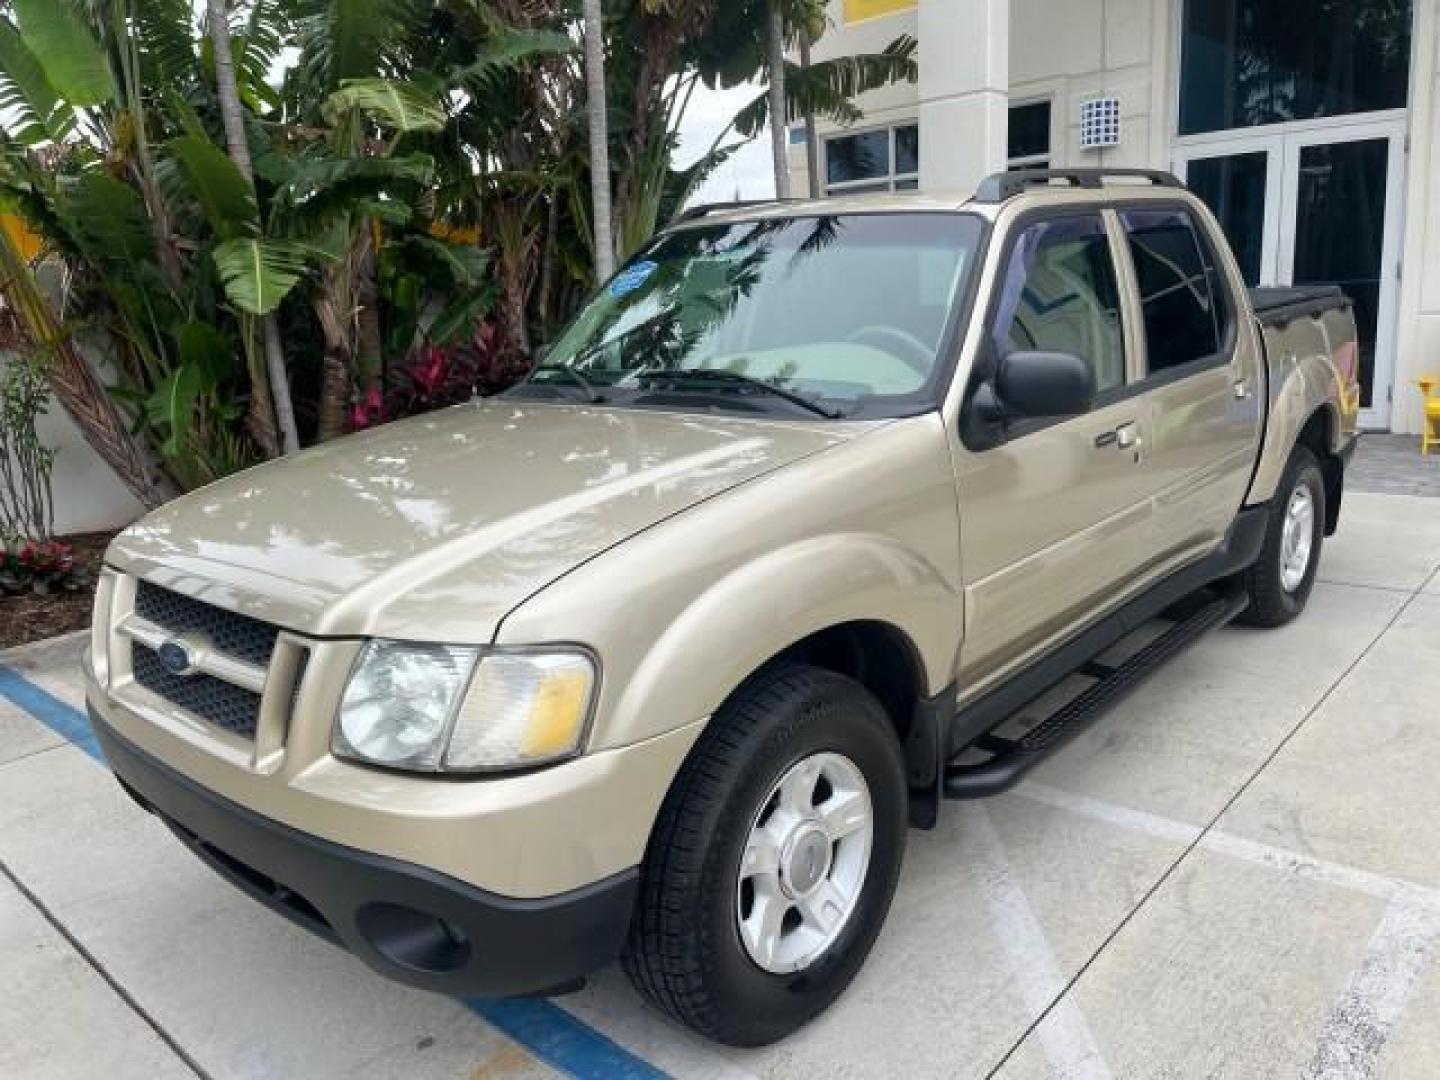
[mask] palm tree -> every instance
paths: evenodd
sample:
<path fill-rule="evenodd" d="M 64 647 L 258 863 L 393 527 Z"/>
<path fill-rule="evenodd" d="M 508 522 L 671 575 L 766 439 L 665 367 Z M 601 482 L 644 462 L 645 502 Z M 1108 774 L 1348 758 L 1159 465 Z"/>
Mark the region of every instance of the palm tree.
<path fill-rule="evenodd" d="M 608 124 L 608 101 L 605 68 L 605 50 L 602 7 L 601 0 L 584 0 L 583 7 L 591 186 L 596 272 L 598 281 L 606 281 L 614 272 L 614 254 Z"/>
<path fill-rule="evenodd" d="M 769 106 L 773 162 L 777 199 L 789 198 L 790 190 L 787 144 L 787 110 L 785 46 L 786 19 L 781 0 L 768 0 L 768 30 Z"/>
<path fill-rule="evenodd" d="M 808 193 L 810 198 L 817 199 L 821 197 L 820 161 L 816 113 L 813 102 L 806 101 L 803 111 L 807 163 Z M 800 67 L 802 72 L 808 73 L 812 66 L 812 37 L 809 29 L 802 29 L 800 37 Z"/>
<path fill-rule="evenodd" d="M 207 0 L 209 31 L 214 50 L 218 102 L 230 157 L 253 194 L 254 190 L 254 174 L 234 66 L 227 0 Z M 281 436 L 283 452 L 288 455 L 299 451 L 300 444 L 277 314 L 272 312 L 260 320 L 269 393 L 274 411 L 274 420 Z M 254 394 L 264 403 L 264 388 L 257 386 Z"/>

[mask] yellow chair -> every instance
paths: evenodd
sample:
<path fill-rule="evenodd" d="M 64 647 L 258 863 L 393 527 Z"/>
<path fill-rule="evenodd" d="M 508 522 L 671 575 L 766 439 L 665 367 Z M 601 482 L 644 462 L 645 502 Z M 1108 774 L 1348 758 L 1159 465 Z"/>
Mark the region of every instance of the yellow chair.
<path fill-rule="evenodd" d="M 1440 377 L 1428 376 L 1418 380 L 1418 384 L 1424 396 L 1424 417 L 1422 429 L 1422 454 L 1428 456 L 1432 448 L 1440 448 L 1440 395 L 1435 392 L 1440 384 Z"/>

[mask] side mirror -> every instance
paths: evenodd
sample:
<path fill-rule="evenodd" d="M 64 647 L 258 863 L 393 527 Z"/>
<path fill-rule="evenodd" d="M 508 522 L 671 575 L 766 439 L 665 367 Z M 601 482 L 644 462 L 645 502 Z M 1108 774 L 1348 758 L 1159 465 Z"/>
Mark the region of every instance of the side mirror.
<path fill-rule="evenodd" d="M 1091 412 L 1096 396 L 1095 379 L 1089 365 L 1077 356 L 1065 352 L 1010 352 L 1000 362 L 993 388 L 998 403 L 1008 417 L 1038 419 L 1071 417 Z"/>

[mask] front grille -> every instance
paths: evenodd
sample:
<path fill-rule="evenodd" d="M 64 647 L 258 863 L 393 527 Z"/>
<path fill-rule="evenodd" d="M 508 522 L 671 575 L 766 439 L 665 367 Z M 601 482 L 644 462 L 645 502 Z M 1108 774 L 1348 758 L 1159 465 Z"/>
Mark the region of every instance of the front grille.
<path fill-rule="evenodd" d="M 274 652 L 279 632 L 277 627 L 246 616 L 223 610 L 143 581 L 138 584 L 135 605 L 136 614 L 174 635 L 192 633 L 205 636 L 216 649 L 232 657 L 263 667 L 268 667 Z"/>
<path fill-rule="evenodd" d="M 204 673 L 177 675 L 165 668 L 154 651 L 138 642 L 133 642 L 132 663 L 134 678 L 140 686 L 219 728 L 253 740 L 256 731 L 261 701 L 260 695 Z"/>

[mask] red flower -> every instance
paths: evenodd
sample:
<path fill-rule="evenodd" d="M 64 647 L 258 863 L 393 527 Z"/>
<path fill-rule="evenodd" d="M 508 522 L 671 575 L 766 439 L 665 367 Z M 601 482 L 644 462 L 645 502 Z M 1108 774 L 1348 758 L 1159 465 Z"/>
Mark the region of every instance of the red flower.
<path fill-rule="evenodd" d="M 367 392 L 364 398 L 352 406 L 351 417 L 353 428 L 358 431 L 366 429 L 378 423 L 384 419 L 384 404 L 379 388 L 372 386 Z"/>
<path fill-rule="evenodd" d="M 18 561 L 21 567 L 36 575 L 68 574 L 73 568 L 74 562 L 73 550 L 68 546 L 57 541 L 49 541 L 41 543 L 30 541 L 22 546 L 18 555 Z"/>
<path fill-rule="evenodd" d="M 437 395 L 443 391 L 448 380 L 448 361 L 444 351 L 432 345 L 427 348 L 413 370 L 411 377 L 422 394 L 432 397 Z"/>

